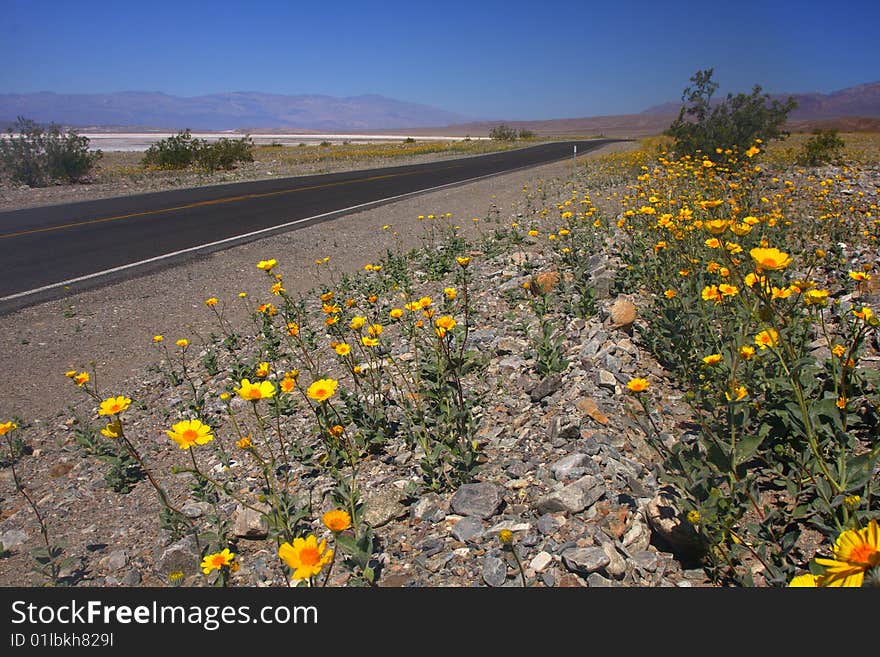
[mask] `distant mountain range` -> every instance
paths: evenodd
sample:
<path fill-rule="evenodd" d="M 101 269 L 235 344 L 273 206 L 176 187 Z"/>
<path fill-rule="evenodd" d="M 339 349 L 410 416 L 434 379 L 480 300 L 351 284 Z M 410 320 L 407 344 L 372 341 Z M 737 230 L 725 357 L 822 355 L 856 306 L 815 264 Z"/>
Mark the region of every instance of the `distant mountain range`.
<path fill-rule="evenodd" d="M 277 95 L 254 92 L 233 92 L 190 97 L 179 97 L 157 92 L 134 92 L 105 94 L 59 94 L 48 92 L 25 94 L 0 94 L 0 120 L 6 122 L 21 116 L 43 123 L 52 122 L 80 127 L 107 127 L 111 126 L 179 130 L 187 127 L 193 130 L 229 130 L 255 128 L 293 128 L 301 130 L 332 131 L 398 128 L 459 123 L 472 118 L 425 105 L 399 101 L 374 94 L 342 98 L 320 95 Z"/>
<path fill-rule="evenodd" d="M 233 92 L 190 97 L 179 97 L 157 92 L 125 92 L 109 94 L 61 94 L 42 92 L 29 94 L 0 94 L 0 124 L 11 124 L 18 115 L 43 123 L 53 122 L 79 128 L 97 128 L 177 130 L 214 130 L 265 131 L 294 130 L 304 132 L 364 132 L 409 130 L 413 134 L 486 134 L 501 121 L 480 121 L 430 106 L 394 100 L 378 95 L 366 95 L 342 98 L 320 95 L 277 95 L 254 92 Z M 681 103 L 670 102 L 651 107 L 638 114 L 534 121 L 506 121 L 512 128 L 532 130 L 538 134 L 604 134 L 610 136 L 656 134 L 664 129 L 678 113 Z M 866 125 L 875 123 L 880 117 L 880 82 L 872 82 L 829 93 L 792 94 L 799 106 L 788 116 L 792 125 L 811 125 L 815 122 L 857 117 Z M 775 94 L 772 98 L 785 99 L 790 94 Z"/>
<path fill-rule="evenodd" d="M 790 96 L 796 100 L 799 105 L 789 115 L 790 121 L 811 121 L 844 117 L 880 117 L 880 81 L 858 85 L 832 92 L 828 94 L 816 93 L 794 94 L 770 94 L 771 98 L 784 101 Z M 677 115 L 682 104 L 681 102 L 669 102 L 648 108 L 641 113 L 648 115 Z M 725 99 L 727 95 L 718 95 L 712 100 L 720 102 Z"/>

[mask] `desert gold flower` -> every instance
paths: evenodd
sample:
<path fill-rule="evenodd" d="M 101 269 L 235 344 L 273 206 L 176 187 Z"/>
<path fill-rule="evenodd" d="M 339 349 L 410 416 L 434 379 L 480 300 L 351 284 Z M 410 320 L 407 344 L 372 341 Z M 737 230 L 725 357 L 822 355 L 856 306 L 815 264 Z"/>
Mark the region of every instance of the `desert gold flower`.
<path fill-rule="evenodd" d="M 280 281 L 272 285 L 270 292 L 274 295 L 279 296 L 287 291 L 282 285 Z"/>
<path fill-rule="evenodd" d="M 335 304 L 328 304 L 326 303 L 322 305 L 322 312 L 325 314 L 337 314 L 341 312 L 341 307 Z"/>
<path fill-rule="evenodd" d="M 529 236 L 534 237 L 538 236 L 539 232 L 536 230 L 532 229 L 527 232 L 527 233 Z"/>
<path fill-rule="evenodd" d="M 498 536 L 499 540 L 502 545 L 510 545 L 513 541 L 513 532 L 509 529 L 503 529 L 499 531 Z"/>
<path fill-rule="evenodd" d="M 277 259 L 269 259 L 267 260 L 262 260 L 257 263 L 257 268 L 268 272 L 277 265 Z"/>
<path fill-rule="evenodd" d="M 86 372 L 80 372 L 73 377 L 73 380 L 76 385 L 81 387 L 90 380 L 90 375 Z"/>
<path fill-rule="evenodd" d="M 299 325 L 295 322 L 288 322 L 286 327 L 288 334 L 295 337 L 299 334 Z"/>
<path fill-rule="evenodd" d="M 295 385 L 295 379 L 288 376 L 285 376 L 280 383 L 280 387 L 283 393 L 290 393 L 294 389 Z"/>
<path fill-rule="evenodd" d="M 695 510 L 692 510 L 687 513 L 687 518 L 688 522 L 694 525 L 698 524 L 701 520 L 701 516 L 699 512 Z"/>
<path fill-rule="evenodd" d="M 377 295 L 371 295 L 367 297 L 367 301 L 372 304 L 373 303 L 375 303 L 378 299 Z"/>
<path fill-rule="evenodd" d="M 372 336 L 377 337 L 381 334 L 383 330 L 383 326 L 380 324 L 371 324 L 367 329 L 367 333 Z"/>
<path fill-rule="evenodd" d="M 870 280 L 871 276 L 865 272 L 861 271 L 849 271 L 849 277 L 854 280 L 858 282 L 862 282 Z"/>
<path fill-rule="evenodd" d="M 240 440 L 236 441 L 236 446 L 242 449 L 248 449 L 253 447 L 253 443 L 251 438 L 249 435 L 241 438 Z"/>
<path fill-rule="evenodd" d="M 633 378 L 627 383 L 627 387 L 630 391 L 635 392 L 642 392 L 646 390 L 650 385 L 649 381 L 643 378 Z"/>
<path fill-rule="evenodd" d="M 740 386 L 735 387 L 732 394 L 729 392 L 725 392 L 725 396 L 728 401 L 740 401 L 745 398 L 748 394 L 748 390 L 742 385 L 738 385 Z"/>
<path fill-rule="evenodd" d="M 466 268 L 470 263 L 471 259 L 470 257 L 456 257 L 456 261 L 462 268 Z"/>
<path fill-rule="evenodd" d="M 677 297 L 677 292 L 673 289 L 666 289 L 663 294 L 667 299 L 671 299 Z"/>
<path fill-rule="evenodd" d="M 4 436 L 11 431 L 17 428 L 17 424 L 11 421 L 7 421 L 0 424 L 0 436 Z"/>
<path fill-rule="evenodd" d="M 716 249 L 721 248 L 721 243 L 719 239 L 715 238 L 710 238 L 705 240 L 705 245 L 709 248 Z"/>
<path fill-rule="evenodd" d="M 715 219 L 704 222 L 703 227 L 706 231 L 714 235 L 719 235 L 725 232 L 729 225 L 729 221 L 722 219 Z"/>
<path fill-rule="evenodd" d="M 754 339 L 755 344 L 762 350 L 763 350 L 769 347 L 774 347 L 778 344 L 779 338 L 778 332 L 775 329 L 769 328 L 758 333 Z"/>
<path fill-rule="evenodd" d="M 65 373 L 65 377 L 69 378 L 73 378 L 76 376 L 77 372 L 76 370 L 70 370 L 66 372 Z"/>
<path fill-rule="evenodd" d="M 435 325 L 439 328 L 443 329 L 446 331 L 452 330 L 457 324 L 456 320 L 452 317 L 448 315 L 445 315 L 440 317 L 435 320 Z"/>
<path fill-rule="evenodd" d="M 339 382 L 331 378 L 315 380 L 307 389 L 307 395 L 309 398 L 319 402 L 324 402 L 335 394 Z"/>
<path fill-rule="evenodd" d="M 780 270 L 784 269 L 791 263 L 792 259 L 789 254 L 774 248 L 763 248 L 757 247 L 748 251 L 758 267 L 764 270 Z"/>
<path fill-rule="evenodd" d="M 848 397 L 842 396 L 836 400 L 835 404 L 838 408 L 842 410 L 845 409 L 848 401 Z"/>
<path fill-rule="evenodd" d="M 808 305 L 818 305 L 823 306 L 827 304 L 827 300 L 829 295 L 829 291 L 824 289 L 808 289 L 804 295 L 804 302 Z"/>
<path fill-rule="evenodd" d="M 111 422 L 105 425 L 105 427 L 100 430 L 100 434 L 110 439 L 115 439 L 119 437 L 122 432 L 122 428 L 121 423 L 117 420 L 118 421 Z"/>
<path fill-rule="evenodd" d="M 853 509 L 857 508 L 861 504 L 861 499 L 860 495 L 849 495 L 844 498 L 844 503 L 848 508 Z"/>
<path fill-rule="evenodd" d="M 112 415 L 121 413 L 128 409 L 132 401 L 129 397 L 122 396 L 108 398 L 101 402 L 99 410 L 99 415 Z"/>
<path fill-rule="evenodd" d="M 724 297 L 730 296 L 734 296 L 738 294 L 739 290 L 736 286 L 731 285 L 724 283 L 718 285 L 718 290 Z"/>
<path fill-rule="evenodd" d="M 860 530 L 847 530 L 840 534 L 835 543 L 833 550 L 833 559 L 816 558 L 816 563 L 825 567 L 825 572 L 823 576 L 823 585 L 833 587 L 845 586 L 850 587 L 861 587 L 865 571 L 870 568 L 880 565 L 880 528 L 876 520 L 872 519 L 867 526 Z"/>
<path fill-rule="evenodd" d="M 379 338 L 373 338 L 366 336 L 362 336 L 361 341 L 364 346 L 375 347 L 379 345 Z"/>
<path fill-rule="evenodd" d="M 453 287 L 447 287 L 443 289 L 445 297 L 450 300 L 454 300 L 457 296 L 457 290 Z"/>
<path fill-rule="evenodd" d="M 203 445 L 213 440 L 212 428 L 196 419 L 182 421 L 174 424 L 170 430 L 166 430 L 166 434 L 177 443 L 180 448 L 185 450 L 189 449 L 194 445 Z"/>
<path fill-rule="evenodd" d="M 293 578 L 301 580 L 308 579 L 320 573 L 324 566 L 329 563 L 333 555 L 333 549 L 328 549 L 325 539 L 318 543 L 315 535 L 310 535 L 305 539 L 298 537 L 294 539 L 293 544 L 286 542 L 281 545 L 278 552 L 279 556 L 286 565 L 293 570 Z"/>
<path fill-rule="evenodd" d="M 334 348 L 334 351 L 340 356 L 344 356 L 348 355 L 351 351 L 351 346 L 347 343 L 342 342 L 337 344 Z"/>
<path fill-rule="evenodd" d="M 241 379 L 240 386 L 234 389 L 242 399 L 253 401 L 257 401 L 263 399 L 267 399 L 275 396 L 276 392 L 275 387 L 271 381 L 264 381 L 252 383 L 249 379 Z"/>
<path fill-rule="evenodd" d="M 820 585 L 821 577 L 809 573 L 796 576 L 789 582 L 788 587 L 819 587 Z"/>
<path fill-rule="evenodd" d="M 873 311 L 867 306 L 862 306 L 860 310 L 853 309 L 852 314 L 866 322 L 870 322 L 874 315 Z"/>
<path fill-rule="evenodd" d="M 209 306 L 210 307 L 216 306 L 218 302 L 218 298 L 212 297 L 205 300 L 205 305 Z"/>
<path fill-rule="evenodd" d="M 202 572 L 207 575 L 214 570 L 220 570 L 224 567 L 233 565 L 235 553 L 232 553 L 228 548 L 224 548 L 221 552 L 210 554 L 204 557 L 201 563 Z"/>
<path fill-rule="evenodd" d="M 832 347 L 831 352 L 839 358 L 842 358 L 846 352 L 846 348 L 841 344 L 837 344 Z"/>
<path fill-rule="evenodd" d="M 411 301 L 413 302 L 408 302 L 404 305 L 405 309 L 411 312 L 416 312 L 420 310 L 421 306 L 419 301 Z"/>
<path fill-rule="evenodd" d="M 184 338 L 185 339 L 180 339 L 176 341 L 176 345 L 179 347 L 184 348 L 188 346 L 189 342 L 188 340 Z"/>
<path fill-rule="evenodd" d="M 760 149 L 755 146 L 751 147 L 745 151 L 745 155 L 750 158 L 752 158 L 759 153 L 760 153 Z"/>
<path fill-rule="evenodd" d="M 277 308 L 271 303 L 265 303 L 258 306 L 257 312 L 269 315 L 269 316 L 273 316 L 277 314 Z"/>
<path fill-rule="evenodd" d="M 723 358 L 721 354 L 716 353 L 712 354 L 706 356 L 702 358 L 702 363 L 709 365 L 714 365 L 720 362 Z"/>
<path fill-rule="evenodd" d="M 703 301 L 713 301 L 717 304 L 721 302 L 723 298 L 723 296 L 716 285 L 710 285 L 712 286 L 707 286 L 702 290 L 701 294 Z"/>
<path fill-rule="evenodd" d="M 343 435 L 345 430 L 343 426 L 337 424 L 329 427 L 328 431 L 333 437 L 337 438 Z"/>
<path fill-rule="evenodd" d="M 333 299 L 334 297 L 334 293 L 333 291 L 329 291 L 320 295 L 320 300 L 325 303 L 326 303 Z"/>
<path fill-rule="evenodd" d="M 432 297 L 428 296 L 424 296 L 419 299 L 419 303 L 420 309 L 424 309 L 429 307 L 432 305 L 433 301 Z"/>
<path fill-rule="evenodd" d="M 399 319 L 403 314 L 403 310 L 399 308 L 394 308 L 389 311 L 389 316 L 393 319 Z"/>
<path fill-rule="evenodd" d="M 351 516 L 345 511 L 341 509 L 334 509 L 323 514 L 322 519 L 323 524 L 334 533 L 339 533 L 351 527 Z"/>
<path fill-rule="evenodd" d="M 350 324 L 350 328 L 354 330 L 360 330 L 365 324 L 368 318 L 361 316 L 356 316 L 352 318 Z"/>
<path fill-rule="evenodd" d="M 164 339 L 165 338 L 161 335 L 157 335 L 154 335 L 153 340 L 155 343 L 159 343 L 163 341 Z"/>
<path fill-rule="evenodd" d="M 269 375 L 270 367 L 269 362 L 260 362 L 257 367 L 255 373 L 258 378 L 265 378 Z"/>
<path fill-rule="evenodd" d="M 739 356 L 745 360 L 749 360 L 755 353 L 755 348 L 750 345 L 743 345 L 739 350 Z"/>

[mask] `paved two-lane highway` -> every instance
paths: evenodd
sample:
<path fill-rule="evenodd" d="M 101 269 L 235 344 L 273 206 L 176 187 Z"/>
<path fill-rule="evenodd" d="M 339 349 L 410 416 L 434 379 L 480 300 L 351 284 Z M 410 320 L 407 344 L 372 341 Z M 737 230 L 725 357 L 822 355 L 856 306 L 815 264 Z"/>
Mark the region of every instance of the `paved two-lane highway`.
<path fill-rule="evenodd" d="M 0 312 L 59 295 L 66 284 L 81 289 L 140 271 L 278 232 L 308 225 L 410 194 L 571 157 L 576 145 L 578 155 L 617 140 L 593 140 L 551 143 L 504 152 L 424 164 L 221 185 L 120 197 L 0 213 L 0 249 L 3 275 L 0 279 Z"/>

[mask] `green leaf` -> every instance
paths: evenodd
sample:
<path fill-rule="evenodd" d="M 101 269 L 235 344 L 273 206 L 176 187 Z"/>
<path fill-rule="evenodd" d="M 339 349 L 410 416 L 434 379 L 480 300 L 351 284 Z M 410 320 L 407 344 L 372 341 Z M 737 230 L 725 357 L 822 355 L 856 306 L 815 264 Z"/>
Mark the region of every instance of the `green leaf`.
<path fill-rule="evenodd" d="M 874 468 L 874 465 L 880 455 L 880 450 L 873 453 L 868 453 L 859 455 L 851 458 L 846 461 L 846 477 L 845 481 L 841 482 L 846 490 L 851 490 L 858 489 L 865 485 L 870 478 Z"/>
<path fill-rule="evenodd" d="M 737 466 L 751 458 L 756 452 L 763 441 L 763 437 L 760 433 L 750 435 L 742 436 L 738 439 L 734 449 L 734 465 Z"/>

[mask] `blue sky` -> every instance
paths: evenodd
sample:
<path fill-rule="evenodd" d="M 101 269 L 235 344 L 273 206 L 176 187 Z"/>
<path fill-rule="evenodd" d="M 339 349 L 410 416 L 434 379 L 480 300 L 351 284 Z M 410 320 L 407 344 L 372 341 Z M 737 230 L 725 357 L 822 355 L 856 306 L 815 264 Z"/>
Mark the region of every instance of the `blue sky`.
<path fill-rule="evenodd" d="M 449 0 L 281 2 L 81 0 L 73 1 L 0 0 L 0 93 L 156 91 L 182 96 L 231 91 L 347 96 L 374 93 L 401 100 L 424 103 L 475 118 L 516 120 L 575 117 L 638 112 L 653 104 L 678 99 L 690 76 L 698 69 L 713 67 L 722 92 L 749 91 L 756 82 L 769 92 L 830 91 L 880 79 L 880 49 L 877 45 L 880 5 L 877 0 L 832 3 L 812 1 L 611 1 L 598 2 Z"/>

